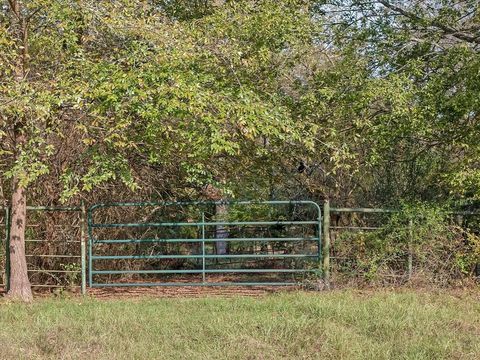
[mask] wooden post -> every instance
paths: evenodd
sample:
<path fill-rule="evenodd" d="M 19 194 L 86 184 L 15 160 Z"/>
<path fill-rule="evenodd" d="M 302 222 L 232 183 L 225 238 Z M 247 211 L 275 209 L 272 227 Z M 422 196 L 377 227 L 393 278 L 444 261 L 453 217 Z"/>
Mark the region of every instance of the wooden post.
<path fill-rule="evenodd" d="M 330 288 L 330 205 L 329 200 L 325 200 L 324 204 L 323 213 L 323 276 L 324 282 L 327 288 Z"/>

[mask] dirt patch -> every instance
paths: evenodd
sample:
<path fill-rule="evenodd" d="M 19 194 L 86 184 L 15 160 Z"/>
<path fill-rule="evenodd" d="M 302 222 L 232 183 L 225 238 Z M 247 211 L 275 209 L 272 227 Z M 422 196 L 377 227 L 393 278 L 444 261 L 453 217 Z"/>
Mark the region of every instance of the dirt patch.
<path fill-rule="evenodd" d="M 228 297 L 241 296 L 257 297 L 279 292 L 294 291 L 302 288 L 299 286 L 223 286 L 204 286 L 199 283 L 199 286 L 181 286 L 181 283 L 192 283 L 190 278 L 176 277 L 174 283 L 172 280 L 172 286 L 145 286 L 103 287 L 87 288 L 87 295 L 100 299 L 125 298 L 148 297 L 171 298 L 196 298 L 210 296 Z M 34 286 L 33 290 L 36 297 L 65 296 L 76 296 L 80 295 L 80 288 L 69 289 L 47 288 L 35 288 Z M 228 276 L 209 276 L 209 282 L 214 282 L 219 283 L 236 281 Z M 4 293 L 3 289 L 0 289 L 0 295 Z"/>
<path fill-rule="evenodd" d="M 107 298 L 140 297 L 150 296 L 154 297 L 179 298 L 214 296 L 228 297 L 233 296 L 261 296 L 277 292 L 297 290 L 301 287 L 295 286 L 208 286 L 204 286 L 199 283 L 199 286 L 181 286 L 180 283 L 188 283 L 192 281 L 187 277 L 176 277 L 174 282 L 172 282 L 172 286 L 132 287 L 116 287 L 94 288 L 88 290 L 89 294 L 97 298 Z M 222 283 L 230 282 L 235 280 L 227 276 L 223 275 L 209 276 L 209 282 Z"/>
<path fill-rule="evenodd" d="M 246 296 L 253 297 L 262 296 L 277 292 L 291 291 L 299 288 L 291 287 L 287 288 L 283 287 L 252 287 L 243 286 L 213 287 L 201 286 L 203 287 L 183 286 L 177 286 L 175 287 L 139 287 L 117 288 L 101 288 L 89 289 L 88 294 L 98 299 L 109 298 L 126 298 L 151 296 L 151 297 L 174 298 L 196 298 L 210 296 L 228 297 L 237 296 Z"/>

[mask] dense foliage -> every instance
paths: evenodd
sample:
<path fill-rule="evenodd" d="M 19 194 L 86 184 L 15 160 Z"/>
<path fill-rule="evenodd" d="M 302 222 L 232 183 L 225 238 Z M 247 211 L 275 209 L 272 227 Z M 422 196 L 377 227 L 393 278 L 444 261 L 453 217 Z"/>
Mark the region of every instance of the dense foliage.
<path fill-rule="evenodd" d="M 474 1 L 343 2 L 327 1 L 147 1 L 92 1 L 26 1 L 23 9 L 29 21 L 28 73 L 21 81 L 14 81 L 18 45 L 11 28 L 11 16 L 6 3 L 1 14 L 1 45 L 2 193 L 8 197 L 8 180 L 17 174 L 25 185 L 30 184 L 35 202 L 56 202 L 76 196 L 87 197 L 91 189 L 123 183 L 144 197 L 198 197 L 209 184 L 230 197 L 270 198 L 275 197 L 332 198 L 343 204 L 395 204 L 402 199 L 433 201 L 477 198 L 480 194 L 478 166 L 478 119 L 480 79 L 478 2 Z M 20 148 L 11 142 L 9 134 L 16 118 L 23 118 L 28 141 Z M 118 190 L 122 197 L 133 197 L 133 192 Z"/>

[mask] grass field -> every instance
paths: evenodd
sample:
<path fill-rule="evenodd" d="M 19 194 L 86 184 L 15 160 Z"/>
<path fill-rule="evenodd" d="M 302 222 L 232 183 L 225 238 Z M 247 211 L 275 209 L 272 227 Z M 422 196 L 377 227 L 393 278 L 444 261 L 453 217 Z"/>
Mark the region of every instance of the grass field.
<path fill-rule="evenodd" d="M 24 305 L 0 300 L 0 356 L 4 359 L 226 359 L 294 359 L 298 358 L 369 359 L 480 359 L 480 293 L 463 294 L 423 292 L 377 292 L 335 291 L 322 293 L 280 293 L 253 298 L 249 297 L 187 299 L 159 299 L 149 298 L 102 300 L 76 298 L 64 299 L 40 299 L 29 305 Z"/>

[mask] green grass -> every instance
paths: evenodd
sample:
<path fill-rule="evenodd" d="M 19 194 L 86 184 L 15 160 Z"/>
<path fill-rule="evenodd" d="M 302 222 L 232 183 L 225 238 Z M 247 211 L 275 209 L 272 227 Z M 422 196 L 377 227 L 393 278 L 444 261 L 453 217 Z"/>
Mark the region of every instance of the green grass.
<path fill-rule="evenodd" d="M 336 291 L 320 293 L 283 293 L 255 298 L 239 297 L 234 298 L 174 299 L 156 299 L 152 298 L 104 300 L 74 298 L 66 299 L 40 299 L 29 305 L 0 301 L 0 357 L 6 359 L 252 359 L 342 358 L 347 359 L 480 359 L 480 311 L 479 294 L 447 294 L 427 292 L 372 292 Z"/>

